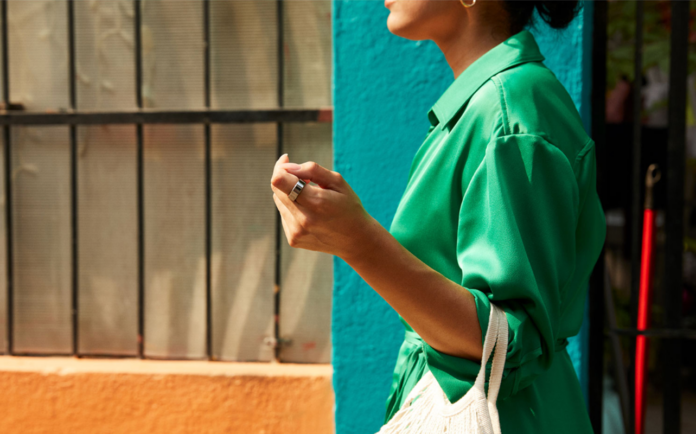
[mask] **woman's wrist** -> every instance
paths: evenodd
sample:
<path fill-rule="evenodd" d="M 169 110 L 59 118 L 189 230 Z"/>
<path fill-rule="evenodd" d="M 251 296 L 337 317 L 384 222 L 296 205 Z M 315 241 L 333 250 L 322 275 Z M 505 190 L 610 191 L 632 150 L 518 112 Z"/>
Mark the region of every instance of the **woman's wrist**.
<path fill-rule="evenodd" d="M 340 256 L 346 263 L 354 268 L 365 262 L 372 262 L 375 255 L 379 255 L 380 245 L 382 245 L 383 237 L 389 233 L 377 220 L 368 214 L 367 216 L 366 223 L 361 225 L 351 238 L 351 242 L 349 247 L 344 254 Z"/>

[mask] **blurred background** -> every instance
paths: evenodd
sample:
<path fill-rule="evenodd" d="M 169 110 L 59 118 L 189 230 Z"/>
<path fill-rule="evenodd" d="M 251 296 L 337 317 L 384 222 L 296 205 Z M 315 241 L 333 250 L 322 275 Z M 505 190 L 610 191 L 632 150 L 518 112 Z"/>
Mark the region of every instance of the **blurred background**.
<path fill-rule="evenodd" d="M 648 165 L 658 164 L 662 178 L 653 187 L 654 229 L 652 292 L 647 307 L 650 316 L 646 371 L 646 415 L 644 433 L 696 432 L 696 291 L 696 131 L 696 3 L 692 1 L 610 1 L 605 3 L 606 53 L 606 78 L 604 148 L 605 154 L 603 203 L 606 211 L 608 230 L 605 253 L 606 279 L 606 337 L 604 341 L 604 432 L 644 432 L 636 427 L 634 402 L 636 383 L 636 327 L 639 315 L 641 258 L 646 250 L 643 228 Z"/>

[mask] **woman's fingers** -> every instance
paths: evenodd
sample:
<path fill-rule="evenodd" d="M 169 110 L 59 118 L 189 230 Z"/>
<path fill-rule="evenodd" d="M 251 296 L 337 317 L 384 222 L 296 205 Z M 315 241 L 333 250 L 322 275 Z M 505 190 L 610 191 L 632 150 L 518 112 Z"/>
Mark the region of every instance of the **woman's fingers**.
<path fill-rule="evenodd" d="M 343 178 L 339 173 L 329 170 L 312 161 L 297 165 L 293 163 L 285 163 L 279 161 L 281 168 L 303 180 L 309 180 L 317 184 L 324 189 L 329 189 L 339 191 L 343 185 Z"/>
<path fill-rule="evenodd" d="M 274 202 L 282 217 L 283 228 L 290 246 L 338 255 L 352 253 L 353 227 L 360 226 L 362 221 L 370 223 L 369 216 L 355 193 L 339 173 L 327 169 L 313 162 L 307 162 L 301 165 L 290 163 L 286 153 L 276 161 L 271 180 Z M 308 181 L 294 202 L 288 196 L 297 183 L 299 178 Z"/>
<path fill-rule="evenodd" d="M 346 183 L 338 172 L 329 170 L 312 161 L 306 162 L 302 164 L 291 163 L 287 154 L 283 154 L 277 161 L 275 165 L 271 182 L 272 187 L 275 187 L 289 195 L 299 179 L 303 179 L 306 183 L 313 182 L 323 189 L 329 189 L 337 191 L 343 191 Z"/>
<path fill-rule="evenodd" d="M 278 195 L 274 193 L 273 198 L 276 204 L 276 206 L 280 213 L 283 221 L 284 225 L 290 223 L 294 227 L 296 220 L 293 214 L 282 201 Z M 290 230 L 290 227 L 285 228 Z"/>
<path fill-rule="evenodd" d="M 281 197 L 284 201 L 287 200 L 286 204 L 293 202 L 289 199 L 288 195 L 294 188 L 297 183 L 299 178 L 293 174 L 287 173 L 282 166 L 276 166 L 276 168 L 271 179 L 271 187 L 276 194 Z M 301 206 L 311 205 L 315 199 L 321 195 L 321 188 L 316 186 L 311 185 L 306 180 L 306 184 L 294 203 Z"/>
<path fill-rule="evenodd" d="M 286 194 L 289 194 L 294 187 L 298 179 L 298 178 L 291 174 L 287 174 L 286 168 L 294 166 L 298 168 L 301 167 L 297 164 L 289 162 L 289 158 L 287 154 L 283 154 L 277 161 L 275 164 L 271 180 L 271 186 L 274 190 L 276 189 L 280 190 Z M 276 193 L 280 193 L 277 190 Z"/>
<path fill-rule="evenodd" d="M 281 220 L 288 243 L 292 247 L 298 247 L 298 242 L 304 231 L 298 223 L 295 217 L 277 194 L 273 194 L 273 198 L 281 215 Z"/>
<path fill-rule="evenodd" d="M 334 188 L 343 184 L 342 190 L 350 189 L 339 174 L 328 170 L 313 162 L 309 162 L 299 165 L 288 162 L 288 158 L 285 153 L 276 163 L 271 180 L 271 187 L 274 192 L 274 199 L 280 210 L 293 218 L 289 229 L 296 235 L 302 236 L 321 216 L 334 211 L 336 207 L 330 206 L 327 202 L 328 197 L 337 192 Z M 287 196 L 295 187 L 299 179 L 308 180 L 294 202 Z M 299 176 L 287 172 L 295 168 Z M 310 179 L 320 185 L 309 185 Z M 284 205 L 281 209 L 279 205 Z"/>
<path fill-rule="evenodd" d="M 278 164 L 287 163 L 289 162 L 289 157 L 287 153 L 285 154 L 284 154 L 277 160 L 276 165 L 277 166 Z"/>

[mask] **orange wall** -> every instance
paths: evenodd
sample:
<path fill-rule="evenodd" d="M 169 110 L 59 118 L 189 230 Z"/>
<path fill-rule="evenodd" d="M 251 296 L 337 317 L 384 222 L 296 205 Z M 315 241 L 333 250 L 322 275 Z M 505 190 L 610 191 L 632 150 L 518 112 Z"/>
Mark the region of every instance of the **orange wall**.
<path fill-rule="evenodd" d="M 117 360 L 90 360 L 67 358 L 35 358 L 0 356 L 0 434 L 20 434 L 46 433 L 56 434 L 109 433 L 147 434 L 168 433 L 257 433 L 326 434 L 333 433 L 333 396 L 330 365 L 304 365 L 169 361 Z"/>

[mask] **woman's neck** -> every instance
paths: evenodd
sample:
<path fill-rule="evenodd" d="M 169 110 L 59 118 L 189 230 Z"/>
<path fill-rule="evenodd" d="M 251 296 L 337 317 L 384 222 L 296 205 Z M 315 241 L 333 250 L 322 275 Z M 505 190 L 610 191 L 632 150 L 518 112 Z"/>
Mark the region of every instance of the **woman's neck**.
<path fill-rule="evenodd" d="M 452 70 L 455 79 L 469 66 L 476 60 L 491 49 L 507 39 L 511 35 L 498 29 L 492 29 L 489 24 L 481 25 L 475 20 L 471 20 L 462 26 L 462 30 L 452 34 L 448 37 L 434 41 L 443 53 L 447 62 Z"/>

